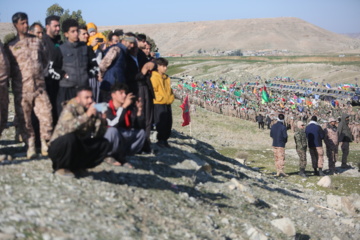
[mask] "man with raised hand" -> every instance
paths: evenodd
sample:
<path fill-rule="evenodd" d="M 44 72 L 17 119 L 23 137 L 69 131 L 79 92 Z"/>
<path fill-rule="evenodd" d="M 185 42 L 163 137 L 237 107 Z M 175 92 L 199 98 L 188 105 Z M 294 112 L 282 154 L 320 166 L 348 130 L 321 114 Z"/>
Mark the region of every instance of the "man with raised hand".
<path fill-rule="evenodd" d="M 103 137 L 107 128 L 106 119 L 106 115 L 98 112 L 94 106 L 92 95 L 92 89 L 89 87 L 82 87 L 77 89 L 76 97 L 67 102 L 60 116 L 50 141 L 49 156 L 53 163 L 53 169 L 55 174 L 65 176 L 74 177 L 76 173 L 84 173 L 88 168 L 92 168 L 100 164 L 107 155 L 110 146 L 108 141 Z"/>

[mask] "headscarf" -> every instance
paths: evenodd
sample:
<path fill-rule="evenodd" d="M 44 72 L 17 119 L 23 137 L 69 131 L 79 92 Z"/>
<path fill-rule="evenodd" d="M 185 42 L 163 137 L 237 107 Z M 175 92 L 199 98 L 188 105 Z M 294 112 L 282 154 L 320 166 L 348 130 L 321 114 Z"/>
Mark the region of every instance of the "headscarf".
<path fill-rule="evenodd" d="M 96 44 L 93 48 L 94 51 L 97 50 L 100 45 L 106 43 L 106 38 L 102 33 L 98 32 L 97 31 L 97 26 L 93 23 L 88 23 L 87 26 L 87 28 L 90 35 L 90 32 L 94 31 L 97 33 L 94 35 L 89 37 L 87 44 L 89 47 L 95 38 L 100 38 L 104 39 L 104 41 Z"/>

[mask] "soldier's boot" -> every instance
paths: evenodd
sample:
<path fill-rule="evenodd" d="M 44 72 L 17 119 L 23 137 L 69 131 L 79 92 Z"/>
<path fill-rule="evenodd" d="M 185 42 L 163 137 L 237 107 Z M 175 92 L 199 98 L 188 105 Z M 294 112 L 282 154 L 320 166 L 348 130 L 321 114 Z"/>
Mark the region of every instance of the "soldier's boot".
<path fill-rule="evenodd" d="M 44 156 L 48 156 L 48 145 L 46 140 L 45 139 L 41 139 L 41 155 Z"/>
<path fill-rule="evenodd" d="M 307 177 L 305 173 L 305 169 L 304 168 L 300 168 L 299 175 L 302 177 L 306 178 Z"/>
<path fill-rule="evenodd" d="M 315 176 L 319 176 L 319 174 L 316 167 L 315 169 L 314 167 L 314 174 Z"/>
<path fill-rule="evenodd" d="M 36 157 L 35 139 L 30 139 L 29 138 L 28 143 L 27 158 L 30 159 L 32 159 Z"/>
<path fill-rule="evenodd" d="M 320 169 L 319 167 L 319 176 L 326 176 L 323 172 L 321 167 Z"/>

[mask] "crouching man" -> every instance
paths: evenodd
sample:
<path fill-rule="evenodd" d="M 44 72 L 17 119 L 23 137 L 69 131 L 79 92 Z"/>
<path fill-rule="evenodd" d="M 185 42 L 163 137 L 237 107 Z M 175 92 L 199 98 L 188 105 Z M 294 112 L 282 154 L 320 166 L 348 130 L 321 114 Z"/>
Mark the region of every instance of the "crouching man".
<path fill-rule="evenodd" d="M 56 174 L 73 177 L 75 173 L 84 173 L 88 168 L 92 168 L 100 164 L 106 157 L 111 145 L 103 136 L 106 131 L 106 115 L 98 113 L 95 108 L 92 98 L 92 89 L 89 87 L 82 87 L 77 90 L 76 97 L 67 102 L 62 111 L 51 139 L 48 153 L 53 163 L 53 168 Z"/>
<path fill-rule="evenodd" d="M 106 162 L 117 167 L 123 165 L 132 169 L 132 166 L 126 161 L 125 156 L 135 154 L 141 151 L 146 138 L 144 119 L 142 112 L 142 106 L 141 99 L 134 100 L 135 96 L 131 93 L 128 93 L 128 88 L 126 84 L 122 83 L 117 83 L 111 87 L 111 99 L 108 105 L 107 118 L 108 128 L 105 137 L 112 145 L 112 149 L 109 154 L 114 158 L 112 159 L 107 157 Z"/>

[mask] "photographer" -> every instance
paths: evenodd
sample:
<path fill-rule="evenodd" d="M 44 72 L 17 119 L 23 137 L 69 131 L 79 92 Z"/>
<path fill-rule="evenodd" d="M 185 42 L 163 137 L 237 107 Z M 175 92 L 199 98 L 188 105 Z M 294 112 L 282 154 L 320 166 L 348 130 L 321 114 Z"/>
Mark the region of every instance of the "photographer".
<path fill-rule="evenodd" d="M 117 83 L 111 87 L 111 98 L 106 116 L 107 117 L 108 127 L 105 137 L 112 145 L 112 149 L 109 154 L 115 159 L 107 158 L 105 161 L 109 164 L 116 166 L 120 166 L 123 165 L 132 168 L 130 164 L 126 162 L 125 156 L 134 154 L 140 152 L 144 144 L 146 136 L 144 128 L 144 121 L 142 113 L 142 107 L 141 99 L 134 99 L 136 98 L 132 93 L 128 93 L 128 88 L 126 84 L 121 83 Z"/>
<path fill-rule="evenodd" d="M 84 173 L 88 168 L 92 168 L 98 165 L 103 161 L 110 149 L 110 144 L 103 136 L 106 131 L 106 115 L 98 112 L 92 99 L 92 89 L 88 86 L 77 89 L 76 97 L 67 102 L 63 109 L 50 141 L 50 146 L 48 152 L 53 163 L 53 167 L 55 174 L 66 176 L 73 177 L 75 173 Z"/>

